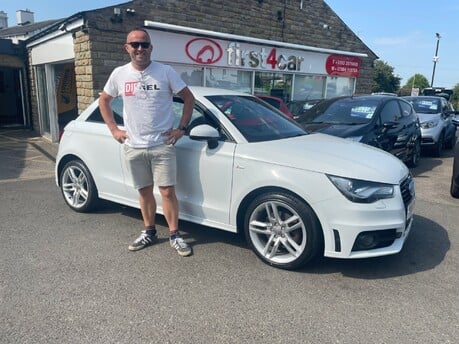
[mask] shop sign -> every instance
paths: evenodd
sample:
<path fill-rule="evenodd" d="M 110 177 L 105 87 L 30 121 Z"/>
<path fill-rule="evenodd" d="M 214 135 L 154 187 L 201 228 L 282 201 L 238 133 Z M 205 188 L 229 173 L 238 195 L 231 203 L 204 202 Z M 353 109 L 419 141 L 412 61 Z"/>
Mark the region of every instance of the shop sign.
<path fill-rule="evenodd" d="M 229 66 L 244 67 L 259 68 L 264 69 L 297 71 L 301 70 L 301 64 L 304 60 L 304 58 L 300 56 L 290 55 L 278 53 L 277 48 L 267 48 L 263 47 L 257 50 L 242 50 L 239 43 L 231 42 L 226 50 L 227 54 L 227 63 Z"/>
<path fill-rule="evenodd" d="M 329 75 L 339 76 L 358 77 L 360 73 L 360 69 L 361 61 L 358 57 L 354 57 L 338 55 L 329 55 L 326 61 L 326 70 Z"/>
<path fill-rule="evenodd" d="M 207 38 L 196 38 L 191 40 L 186 44 L 185 49 L 186 54 L 190 59 L 199 64 L 213 64 L 217 62 L 222 58 L 223 52 L 221 46 L 215 41 L 211 39 Z"/>
<path fill-rule="evenodd" d="M 319 52 L 305 51 L 294 49 L 233 40 L 220 39 L 215 37 L 197 36 L 184 33 L 149 30 L 152 40 L 157 48 L 153 50 L 153 58 L 159 62 L 174 64 L 188 64 L 226 68 L 233 68 L 249 70 L 257 70 L 269 72 L 287 72 L 292 73 L 325 74 L 340 76 L 358 76 L 360 68 L 360 59 L 344 55 L 332 54 L 332 55 Z"/>

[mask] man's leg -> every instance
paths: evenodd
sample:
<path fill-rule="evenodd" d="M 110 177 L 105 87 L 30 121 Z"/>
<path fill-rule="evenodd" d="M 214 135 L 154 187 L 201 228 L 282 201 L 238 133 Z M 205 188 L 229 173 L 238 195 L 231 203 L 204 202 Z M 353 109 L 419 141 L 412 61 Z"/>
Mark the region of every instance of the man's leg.
<path fill-rule="evenodd" d="M 162 203 L 164 215 L 167 222 L 169 228 L 169 232 L 177 231 L 178 227 L 178 203 L 175 192 L 175 186 L 168 186 L 166 187 L 159 187 L 160 192 L 162 197 Z"/>
<path fill-rule="evenodd" d="M 139 199 L 140 207 L 144 223 L 146 228 L 155 226 L 156 202 L 153 193 L 153 185 L 144 187 L 138 190 L 139 194 Z"/>
<path fill-rule="evenodd" d="M 129 246 L 129 250 L 136 251 L 142 249 L 155 243 L 156 241 L 155 217 L 156 211 L 156 202 L 153 193 L 153 186 L 151 185 L 142 188 L 138 190 L 139 194 L 139 201 L 144 224 L 145 228 L 141 233 L 139 237 Z"/>
<path fill-rule="evenodd" d="M 162 201 L 163 211 L 165 217 L 169 228 L 170 238 L 170 245 L 176 250 L 179 255 L 183 256 L 187 256 L 191 254 L 191 249 L 184 241 L 180 236 L 178 232 L 178 201 L 175 192 L 175 186 L 168 186 L 166 187 L 159 187 L 160 192 L 162 197 Z"/>

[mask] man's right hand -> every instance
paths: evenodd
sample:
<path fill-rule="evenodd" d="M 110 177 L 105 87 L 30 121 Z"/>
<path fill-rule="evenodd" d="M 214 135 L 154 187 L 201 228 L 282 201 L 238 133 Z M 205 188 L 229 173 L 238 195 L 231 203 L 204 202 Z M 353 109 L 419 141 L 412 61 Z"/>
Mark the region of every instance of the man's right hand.
<path fill-rule="evenodd" d="M 124 143 L 128 136 L 125 130 L 117 129 L 119 128 L 114 128 L 111 132 L 114 139 L 120 143 Z"/>

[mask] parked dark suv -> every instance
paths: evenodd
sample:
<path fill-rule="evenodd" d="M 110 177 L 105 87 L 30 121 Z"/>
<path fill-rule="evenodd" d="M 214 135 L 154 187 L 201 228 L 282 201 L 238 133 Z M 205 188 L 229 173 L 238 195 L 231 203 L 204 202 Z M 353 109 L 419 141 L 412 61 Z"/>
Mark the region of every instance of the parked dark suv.
<path fill-rule="evenodd" d="M 421 132 L 418 118 L 411 104 L 397 96 L 377 95 L 369 95 L 365 96 L 351 96 L 334 98 L 321 101 L 310 109 L 298 121 L 308 132 L 319 132 L 350 139 L 374 146 L 389 152 L 396 156 L 410 167 L 415 167 L 419 163 L 421 148 Z"/>

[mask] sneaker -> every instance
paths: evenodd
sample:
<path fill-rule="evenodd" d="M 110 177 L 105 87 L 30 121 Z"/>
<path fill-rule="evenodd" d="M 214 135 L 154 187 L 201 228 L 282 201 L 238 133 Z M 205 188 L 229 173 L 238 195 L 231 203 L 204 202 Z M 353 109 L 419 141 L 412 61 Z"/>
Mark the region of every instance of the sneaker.
<path fill-rule="evenodd" d="M 191 253 L 191 249 L 188 245 L 181 237 L 177 236 L 172 240 L 171 238 L 170 242 L 170 246 L 175 249 L 180 256 L 189 256 Z"/>
<path fill-rule="evenodd" d="M 149 235 L 144 231 L 142 231 L 140 235 L 128 248 L 131 251 L 136 251 L 142 249 L 155 243 L 157 238 L 156 235 Z"/>

